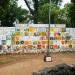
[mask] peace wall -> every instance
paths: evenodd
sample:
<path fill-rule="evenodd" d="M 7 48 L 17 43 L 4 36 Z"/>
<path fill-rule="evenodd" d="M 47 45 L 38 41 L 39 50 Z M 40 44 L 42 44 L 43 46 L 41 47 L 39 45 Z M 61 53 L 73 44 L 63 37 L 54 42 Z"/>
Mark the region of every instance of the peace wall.
<path fill-rule="evenodd" d="M 16 24 L 16 26 L 14 27 L 0 27 L 0 50 L 4 50 L 6 49 L 8 50 L 9 48 L 14 50 L 15 48 L 15 50 L 20 49 L 24 49 L 22 48 L 31 50 L 33 49 L 34 50 L 40 49 L 44 49 L 47 50 L 48 42 L 48 29 L 49 25 L 47 24 L 29 24 L 31 25 L 27 24 Z M 50 41 L 49 40 L 50 48 L 50 49 L 54 49 L 69 48 L 74 48 L 75 46 L 75 28 L 65 28 L 67 27 L 63 24 L 59 25 L 61 24 L 51 24 L 50 27 L 50 33 L 49 37 Z"/>

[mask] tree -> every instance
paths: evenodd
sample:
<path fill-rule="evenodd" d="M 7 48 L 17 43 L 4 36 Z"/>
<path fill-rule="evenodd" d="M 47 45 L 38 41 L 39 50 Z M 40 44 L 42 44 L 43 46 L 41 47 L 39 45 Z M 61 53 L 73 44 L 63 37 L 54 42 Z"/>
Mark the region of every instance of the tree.
<path fill-rule="evenodd" d="M 67 27 L 75 27 L 75 3 L 70 3 L 66 4 L 64 8 L 65 12 L 66 20 Z"/>
<path fill-rule="evenodd" d="M 6 8 L 9 3 L 9 0 L 0 0 L 0 7 L 5 8 Z"/>
<path fill-rule="evenodd" d="M 56 4 L 51 3 L 50 8 L 51 12 L 50 10 L 50 22 L 51 24 L 55 24 L 60 23 L 58 24 L 64 23 L 63 13 L 63 9 L 62 11 Z M 38 19 L 39 17 L 39 22 L 42 23 L 48 24 L 49 22 L 49 4 L 47 3 L 43 5 L 39 8 L 39 16 Z"/>
<path fill-rule="evenodd" d="M 9 2 L 9 0 L 0 0 L 0 19 L 1 21 L 4 16 L 3 14 L 5 13 L 6 8 L 8 8 Z"/>
<path fill-rule="evenodd" d="M 24 23 L 25 19 L 26 20 L 28 12 L 27 10 L 23 9 L 22 8 L 17 6 L 17 0 L 10 0 L 8 4 L 8 7 L 5 9 L 1 9 L 3 10 L 3 14 L 1 11 L 0 14 L 1 15 L 2 15 L 0 18 L 2 27 L 3 26 L 7 26 L 11 27 L 15 25 L 13 24 L 14 22 L 15 21 L 17 20 L 15 19 L 19 20 L 19 21 Z"/>
<path fill-rule="evenodd" d="M 51 2 L 52 4 L 61 5 L 62 1 L 63 0 L 51 0 Z M 42 5 L 47 4 L 45 3 L 49 3 L 49 0 L 39 0 L 39 4 Z"/>
<path fill-rule="evenodd" d="M 10 12 L 14 12 L 13 11 L 16 12 L 16 11 L 14 11 L 16 6 L 16 0 L 9 0 L 8 4 L 7 2 L 7 6 L 4 10 L 4 13 L 2 13 L 3 17 L 2 15 L 1 21 L 1 25 L 4 26 L 13 26 L 13 21 L 15 20 L 14 15 Z M 6 3 L 6 1 L 3 2 Z M 5 6 L 5 5 L 4 4 L 4 6 Z M 14 8 L 14 9 L 13 10 L 13 8 Z"/>
<path fill-rule="evenodd" d="M 17 10 L 16 15 L 16 19 L 19 20 L 20 23 L 25 23 L 26 22 L 28 17 L 30 18 L 29 14 L 28 16 L 28 11 L 25 9 L 21 9 L 23 8 L 19 7 L 15 10 Z"/>
<path fill-rule="evenodd" d="M 68 16 L 70 19 L 70 25 L 73 27 L 75 27 L 75 2 L 73 5 L 72 3 L 69 9 L 69 13 L 68 11 L 69 14 Z"/>
<path fill-rule="evenodd" d="M 31 8 L 29 2 L 26 0 L 24 0 L 26 4 L 29 9 L 31 14 L 32 14 L 34 21 L 34 23 L 38 23 L 38 0 L 32 0 L 33 2 L 33 9 Z"/>
<path fill-rule="evenodd" d="M 75 0 L 71 0 L 72 3 L 75 3 Z"/>
<path fill-rule="evenodd" d="M 65 17 L 64 10 L 63 9 L 59 9 L 58 14 L 56 18 L 57 18 L 56 21 L 57 24 L 65 24 Z"/>
<path fill-rule="evenodd" d="M 38 23 L 38 14 L 39 12 L 38 11 L 40 6 L 44 5 L 44 4 L 49 2 L 49 0 L 24 0 L 26 4 L 29 9 L 31 14 L 32 14 L 34 22 L 34 23 Z M 57 5 L 61 3 L 61 0 L 52 0 L 53 3 Z M 33 5 L 33 9 L 30 7 L 31 5 L 30 6 L 31 2 Z"/>

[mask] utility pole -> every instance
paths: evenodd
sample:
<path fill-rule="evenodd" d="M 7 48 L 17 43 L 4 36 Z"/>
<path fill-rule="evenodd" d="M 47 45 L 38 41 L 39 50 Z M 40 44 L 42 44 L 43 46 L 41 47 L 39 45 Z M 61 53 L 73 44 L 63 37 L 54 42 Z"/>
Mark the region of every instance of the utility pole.
<path fill-rule="evenodd" d="M 1 26 L 1 19 L 0 21 L 0 28 Z"/>
<path fill-rule="evenodd" d="M 50 39 L 50 17 L 51 11 L 50 7 L 51 3 L 51 0 L 49 0 L 49 20 L 48 33 L 48 41 L 47 52 L 45 56 L 44 57 L 44 61 L 47 62 L 51 62 L 52 60 L 51 56 L 50 55 L 50 50 L 49 52 L 50 48 L 50 43 L 49 45 Z"/>

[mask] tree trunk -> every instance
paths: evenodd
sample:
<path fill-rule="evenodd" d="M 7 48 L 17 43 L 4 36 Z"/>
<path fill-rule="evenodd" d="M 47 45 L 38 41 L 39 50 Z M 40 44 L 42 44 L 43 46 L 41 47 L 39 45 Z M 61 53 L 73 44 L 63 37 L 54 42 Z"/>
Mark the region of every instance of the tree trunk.
<path fill-rule="evenodd" d="M 75 0 L 71 0 L 72 3 L 75 3 Z"/>
<path fill-rule="evenodd" d="M 38 23 L 38 0 L 33 0 L 34 5 L 34 9 L 35 10 L 31 9 L 30 5 L 29 5 L 27 0 L 24 0 L 29 10 L 33 17 L 34 22 L 35 24 Z"/>
<path fill-rule="evenodd" d="M 37 24 L 38 22 L 38 0 L 34 0 L 34 23 Z"/>

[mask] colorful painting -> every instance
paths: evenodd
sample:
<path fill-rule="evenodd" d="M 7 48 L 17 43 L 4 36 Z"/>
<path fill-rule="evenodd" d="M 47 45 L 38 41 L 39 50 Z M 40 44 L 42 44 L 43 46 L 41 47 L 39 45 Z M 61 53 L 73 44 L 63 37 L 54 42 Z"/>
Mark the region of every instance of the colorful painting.
<path fill-rule="evenodd" d="M 16 25 L 16 27 L 0 27 L 0 48 L 8 48 L 5 46 L 10 46 L 8 45 L 15 47 L 13 48 L 18 48 L 22 46 L 23 48 L 36 49 L 46 49 L 48 44 L 48 25 L 42 24 L 44 25 L 40 24 L 42 25 L 36 25 L 38 26 L 32 25 L 27 26 L 23 25 L 24 26 L 20 25 Z M 75 28 L 66 28 L 65 25 L 60 25 L 62 26 L 58 25 L 51 25 L 50 30 L 50 36 L 49 34 L 50 42 L 49 40 L 50 48 L 53 49 L 58 49 L 64 47 L 70 48 L 74 47 L 75 41 L 75 35 L 74 37 L 75 33 Z"/>

